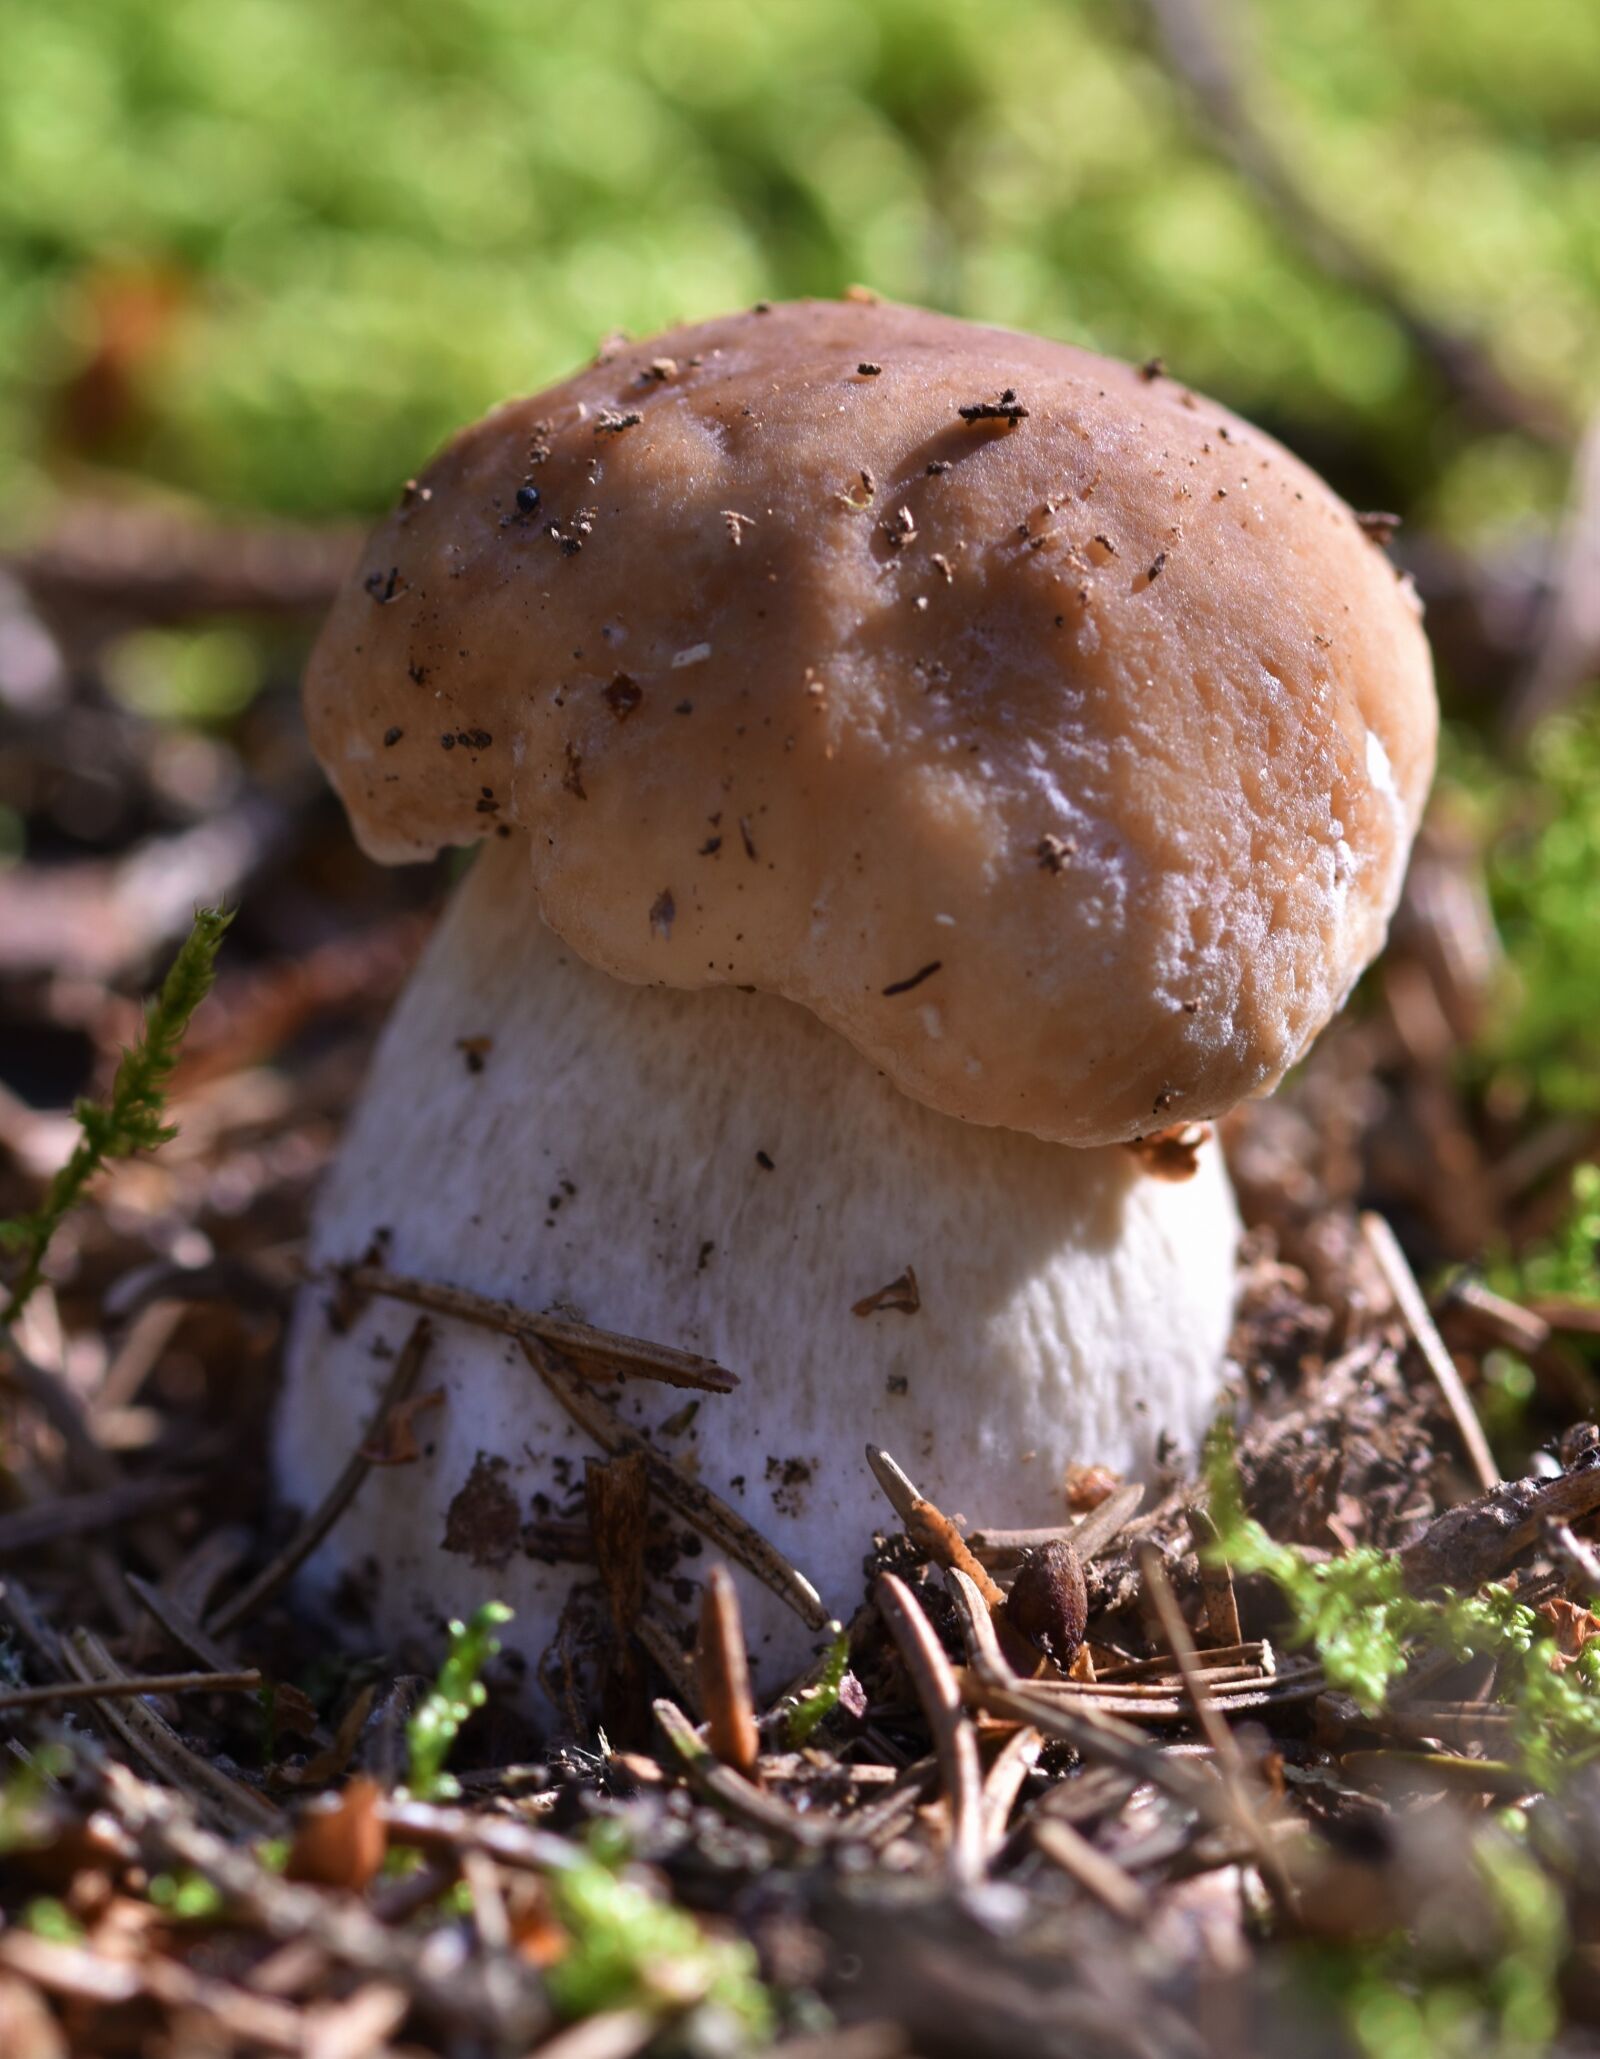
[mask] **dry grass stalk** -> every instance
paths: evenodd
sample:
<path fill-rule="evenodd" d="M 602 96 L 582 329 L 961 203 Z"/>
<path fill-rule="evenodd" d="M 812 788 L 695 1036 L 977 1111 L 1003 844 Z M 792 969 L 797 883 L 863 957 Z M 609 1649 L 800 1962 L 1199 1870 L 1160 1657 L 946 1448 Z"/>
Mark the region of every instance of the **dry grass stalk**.
<path fill-rule="evenodd" d="M 1121 1921 L 1135 1928 L 1148 1920 L 1149 1898 L 1131 1875 L 1101 1851 L 1075 1826 L 1053 1815 L 1040 1812 L 1031 1817 L 1028 1831 L 1039 1850 Z"/>
<path fill-rule="evenodd" d="M 1213 1680 L 1223 1671 L 1245 1673 L 1254 1678 L 1272 1677 L 1281 1669 L 1274 1648 L 1267 1641 L 1249 1641 L 1225 1646 L 1213 1646 L 1196 1649 L 1197 1661 Z M 1170 1657 L 1162 1655 L 1149 1658 L 1124 1660 L 1100 1668 L 1100 1682 L 1104 1685 L 1120 1684 L 1151 1676 L 1171 1677 Z"/>
<path fill-rule="evenodd" d="M 1428 1751 L 1415 1752 L 1387 1749 L 1369 1749 L 1344 1753 L 1338 1763 L 1346 1780 L 1390 1787 L 1440 1788 L 1513 1800 L 1526 1796 L 1530 1791 L 1527 1771 L 1503 1760 L 1489 1760 Z"/>
<path fill-rule="evenodd" d="M 1146 1590 L 1176 1662 L 1199 1729 L 1212 1750 L 1236 1827 L 1249 1843 L 1261 1873 L 1282 1907 L 1293 1908 L 1294 1890 L 1254 1803 L 1252 1778 L 1239 1744 L 1220 1716 L 1157 1548 L 1147 1543 L 1139 1551 L 1139 1565 Z"/>
<path fill-rule="evenodd" d="M 950 1813 L 949 1868 L 957 1885 L 970 1885 L 982 1877 L 986 1861 L 982 1780 L 975 1732 L 963 1706 L 960 1689 L 939 1641 L 911 1590 L 893 1574 L 883 1574 L 876 1588 L 877 1601 L 930 1727 Z"/>
<path fill-rule="evenodd" d="M 1138 1561 L 1145 1588 L 1180 1675 L 1202 1734 L 1228 1776 L 1243 1779 L 1247 1771 L 1235 1740 L 1218 1715 L 1191 1636 L 1174 1595 L 1158 1550 L 1148 1543 L 1140 1548 Z"/>
<path fill-rule="evenodd" d="M 640 2008 L 610 2010 L 593 2016 L 566 2029 L 539 2047 L 538 2059 L 630 2059 L 645 2048 L 662 2029 L 660 2017 Z"/>
<path fill-rule="evenodd" d="M 868 2022 L 830 2029 L 826 2032 L 787 2039 L 773 2048 L 771 2059 L 907 2059 L 912 2049 L 901 2025 L 888 2022 Z"/>
<path fill-rule="evenodd" d="M 184 1612 L 165 1590 L 129 1571 L 124 1576 L 130 1591 L 170 1639 L 202 1664 L 218 1671 L 226 1671 L 232 1663 L 231 1657 L 219 1641 L 209 1636 L 202 1626 Z"/>
<path fill-rule="evenodd" d="M 906 1829 L 925 1800 L 935 1792 L 939 1779 L 938 1760 L 931 1754 L 896 1772 L 890 1791 L 860 1808 L 848 1820 L 847 1831 L 848 1839 L 878 1848 Z"/>
<path fill-rule="evenodd" d="M 1490 1490 L 1501 1483 L 1500 1472 L 1457 1368 L 1427 1308 L 1422 1292 L 1387 1221 L 1368 1211 L 1360 1217 L 1362 1234 L 1394 1297 L 1399 1312 L 1441 1392 L 1476 1476 L 1483 1487 Z"/>
<path fill-rule="evenodd" d="M 1531 1357 L 1543 1350 L 1551 1337 L 1551 1325 L 1544 1317 L 1466 1277 L 1452 1283 L 1442 1309 L 1453 1330 L 1460 1329 L 1487 1343 Z"/>
<path fill-rule="evenodd" d="M 697 1673 L 711 1748 L 722 1761 L 750 1779 L 757 1775 L 760 1741 L 751 1694 L 747 1650 L 736 1589 L 727 1569 L 719 1565 L 711 1567 L 702 1595 L 697 1653 Z"/>
<path fill-rule="evenodd" d="M 1418 1700 L 1384 1711 L 1368 1726 L 1389 1735 L 1419 1742 L 1439 1740 L 1474 1752 L 1489 1748 L 1503 1754 L 1515 1741 L 1516 1713 L 1506 1708 L 1475 1701 Z"/>
<path fill-rule="evenodd" d="M 1193 1767 L 1153 1746 L 1138 1730 L 1095 1708 L 1092 1697 L 1080 1691 L 1047 1695 L 1034 1684 L 1019 1681 L 1002 1655 L 991 1618 L 975 1585 L 958 1571 L 948 1577 L 968 1645 L 970 1667 L 957 1681 L 966 1705 L 998 1717 L 1009 1717 L 1073 1747 L 1091 1764 L 1105 1764 L 1154 1786 L 1211 1820 L 1232 1824 L 1232 1816 L 1221 1810 L 1216 1784 L 1197 1773 Z"/>
<path fill-rule="evenodd" d="M 283 1826 L 280 1813 L 253 1791 L 192 1750 L 146 1701 L 116 1697 L 93 1704 L 98 1721 L 167 1783 L 193 1799 L 216 1822 L 236 1836 L 274 1835 Z M 96 1635 L 81 1629 L 63 1643 L 62 1654 L 67 1668 L 80 1683 L 121 1686 L 128 1678 Z"/>
<path fill-rule="evenodd" d="M 1034 1726 L 1022 1726 L 1013 1732 L 994 1759 L 983 1782 L 983 1823 L 986 1863 L 992 1863 L 1005 1839 L 1012 1811 L 1030 1774 L 1036 1765 L 1045 1740 Z"/>
<path fill-rule="evenodd" d="M 0 1692 L 0 1714 L 55 1704 L 125 1699 L 139 1696 L 196 1692 L 254 1692 L 261 1686 L 262 1675 L 256 1670 L 229 1672 L 179 1672 L 122 1676 L 112 1679 L 63 1682 Z"/>
<path fill-rule="evenodd" d="M 990 1569 L 1005 1569 L 1017 1564 L 1027 1552 L 1061 1540 L 1072 1543 L 1083 1563 L 1088 1564 L 1112 1545 L 1141 1507 L 1146 1492 L 1142 1485 L 1131 1483 L 1117 1488 L 1106 1501 L 1075 1523 L 1029 1529 L 1011 1529 L 988 1526 L 975 1530 L 966 1541 L 975 1556 Z"/>
<path fill-rule="evenodd" d="M 1127 1690 L 1046 1679 L 1029 1682 L 1030 1690 L 1056 1707 L 1142 1723 L 1168 1725 L 1190 1721 L 1193 1708 L 1180 1680 L 1172 1687 L 1151 1683 Z M 1326 1687 L 1319 1667 L 1310 1666 L 1269 1680 L 1244 1679 L 1212 1688 L 1208 1671 L 1198 1668 L 1211 1704 L 1219 1714 L 1234 1716 L 1284 1711 L 1316 1700 Z"/>

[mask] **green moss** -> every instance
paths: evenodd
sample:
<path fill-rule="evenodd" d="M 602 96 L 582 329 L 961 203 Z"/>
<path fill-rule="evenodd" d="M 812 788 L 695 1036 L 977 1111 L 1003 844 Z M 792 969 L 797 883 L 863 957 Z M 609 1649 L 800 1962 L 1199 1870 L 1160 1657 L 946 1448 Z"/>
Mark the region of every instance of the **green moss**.
<path fill-rule="evenodd" d="M 158 1148 L 177 1133 L 165 1120 L 165 1095 L 190 1021 L 212 986 L 217 953 L 233 916 L 221 910 L 201 909 L 155 1000 L 147 1007 L 141 1036 L 123 1054 L 106 1104 L 80 1099 L 73 1111 L 81 1136 L 65 1165 L 55 1174 L 38 1209 L 22 1217 L 0 1221 L 0 1247 L 20 1252 L 20 1261 L 0 1316 L 0 1324 L 14 1323 L 41 1280 L 44 1257 L 61 1222 L 81 1198 L 90 1180 L 109 1163 Z"/>
<path fill-rule="evenodd" d="M 849 1661 L 849 1643 L 847 1633 L 840 1627 L 825 1653 L 813 1683 L 785 1704 L 788 1745 L 797 1751 L 806 1744 L 822 1721 L 837 1707 Z"/>
<path fill-rule="evenodd" d="M 1523 1847 L 1516 1822 L 1505 1820 L 1472 1840 L 1469 1862 L 1485 1891 L 1499 1934 L 1491 1951 L 1473 1960 L 1438 1961 L 1405 1932 L 1357 1945 L 1300 1947 L 1294 1956 L 1310 2006 L 1337 2010 L 1364 2059 L 1528 2059 L 1547 2050 L 1561 2020 L 1559 1978 L 1568 1942 L 1560 1893 L 1548 1875 Z"/>
<path fill-rule="evenodd" d="M 1600 701 L 1589 705 L 1545 723 L 1531 742 L 1531 783 L 1487 773 L 1480 762 L 1467 772 L 1489 830 L 1489 883 L 1494 913 L 1507 949 L 1514 983 L 1482 1042 L 1481 1057 L 1503 1096 L 1535 1097 L 1546 1110 L 1600 1114 L 1600 1029 L 1597 886 L 1600 876 Z"/>
<path fill-rule="evenodd" d="M 1497 1696 L 1513 1715 L 1513 1749 L 1534 1785 L 1556 1787 L 1570 1768 L 1600 1753 L 1600 1641 L 1591 1644 L 1560 1673 L 1551 1664 L 1558 1650 L 1551 1627 L 1503 1586 L 1491 1585 L 1474 1594 L 1447 1593 L 1422 1599 L 1406 1591 L 1396 1555 L 1365 1546 L 1324 1561 L 1312 1561 L 1294 1547 L 1276 1542 L 1242 1510 L 1230 1446 L 1215 1438 L 1207 1470 L 1219 1552 L 1236 1574 L 1265 1575 L 1278 1587 L 1290 1615 L 1293 1641 L 1314 1651 L 1331 1687 L 1351 1695 L 1366 1713 L 1377 1713 L 1413 1655 L 1495 1658 Z"/>
<path fill-rule="evenodd" d="M 1600 1165 L 1589 1163 L 1576 1167 L 1572 1179 L 1572 1209 L 1557 1234 L 1511 1260 L 1503 1260 L 1489 1268 L 1489 1282 L 1496 1290 L 1520 1301 L 1562 1300 L 1600 1306 Z"/>
<path fill-rule="evenodd" d="M 572 2019 L 608 2010 L 637 2007 L 676 2014 L 691 2010 L 713 2013 L 725 2033 L 715 2043 L 740 2052 L 765 2041 L 773 2027 L 773 2007 L 758 1977 L 755 1953 L 746 1943 L 709 1937 L 688 1913 L 672 1905 L 641 1877 L 621 1871 L 622 1855 L 614 1838 L 603 1836 L 572 1866 L 550 1876 L 550 1892 L 555 1913 L 570 1937 L 566 1952 L 549 1970 L 549 1988 L 557 2009 Z"/>
<path fill-rule="evenodd" d="M 1461 531 L 1499 521 L 1501 484 L 1472 466 L 1473 426 L 1446 419 L 1405 335 L 1379 303 L 1329 280 L 1204 140 L 1135 14 L 1075 0 L 1018 0 L 1001 21 L 966 0 L 704 0 L 663 10 L 648 0 L 533 1 L 321 0 L 0 0 L 0 458 L 14 474 L 11 511 L 42 490 L 73 382 L 104 341 L 119 283 L 154 282 L 168 307 L 127 354 L 125 406 L 77 435 L 93 453 L 222 501 L 311 513 L 377 506 L 446 432 L 500 397 L 560 375 L 616 324 L 638 332 L 767 294 L 832 293 L 859 277 L 890 293 L 1139 355 L 1154 350 L 1262 420 L 1291 420 L 1374 481 L 1414 485 Z M 1354 27 L 1345 0 L 1264 0 L 1252 11 L 1263 82 L 1251 100 L 1338 222 L 1421 302 L 1466 329 L 1528 381 L 1583 402 L 1600 299 L 1600 241 L 1587 110 L 1600 94 L 1600 36 L 1562 0 L 1526 0 L 1511 34 L 1494 0 L 1360 0 Z M 1560 480 L 1534 465 L 1530 493 L 1559 494 Z"/>

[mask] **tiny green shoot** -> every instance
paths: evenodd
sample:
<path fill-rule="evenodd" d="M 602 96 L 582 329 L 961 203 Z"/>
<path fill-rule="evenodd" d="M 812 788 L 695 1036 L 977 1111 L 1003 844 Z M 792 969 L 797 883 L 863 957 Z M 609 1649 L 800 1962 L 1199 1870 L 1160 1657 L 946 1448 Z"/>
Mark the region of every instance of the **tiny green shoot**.
<path fill-rule="evenodd" d="M 435 1684 L 416 1709 L 407 1726 L 409 1762 L 407 1789 L 418 1800 L 454 1799 L 460 1787 L 443 1768 L 461 1728 L 487 1697 L 480 1676 L 486 1664 L 501 1649 L 495 1631 L 512 1620 L 513 1611 L 503 1603 L 487 1602 L 466 1623 L 455 1621 L 450 1624 L 450 1647 Z"/>
<path fill-rule="evenodd" d="M 790 1750 L 798 1750 L 804 1747 L 818 1727 L 837 1706 L 849 1661 L 849 1646 L 847 1634 L 841 1627 L 824 1654 L 815 1682 L 787 1703 L 787 1739 Z"/>

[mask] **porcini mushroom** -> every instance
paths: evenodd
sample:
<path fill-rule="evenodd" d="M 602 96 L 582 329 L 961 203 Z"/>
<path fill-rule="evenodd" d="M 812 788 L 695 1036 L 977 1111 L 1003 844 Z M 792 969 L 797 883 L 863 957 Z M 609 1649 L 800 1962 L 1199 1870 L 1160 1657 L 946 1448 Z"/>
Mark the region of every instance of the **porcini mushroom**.
<path fill-rule="evenodd" d="M 368 852 L 391 863 L 484 841 L 390 1025 L 316 1214 L 310 1258 L 320 1268 L 361 1260 L 705 1355 L 740 1376 L 736 1392 L 693 1396 L 638 1378 L 594 1390 L 606 1409 L 771 1539 L 839 1613 L 854 1607 L 873 1530 L 888 1519 L 862 1451 L 883 1444 L 946 1509 L 1013 1526 L 1058 1520 L 1069 1461 L 1149 1472 L 1163 1436 L 1190 1448 L 1217 1404 L 1230 1314 L 1236 1218 L 1216 1141 L 1200 1141 L 1190 1179 L 1160 1179 L 1126 1142 L 1212 1118 L 1273 1085 L 1335 1011 L 1382 940 L 1431 773 L 1437 711 L 1414 594 L 1332 491 L 1275 442 L 1179 384 L 1060 345 L 897 306 L 850 301 L 765 308 L 622 348 L 548 393 L 503 407 L 452 443 L 374 536 L 315 649 L 305 692 L 312 737 Z M 536 1661 L 582 1566 L 584 1460 L 599 1453 L 512 1336 L 443 1322 L 427 1380 L 444 1391 L 413 1462 L 374 1472 L 309 1567 L 310 1590 L 359 1602 L 384 1638 L 420 1637 L 492 1593 L 520 1611 L 511 1636 Z M 411 1312 L 381 1296 L 339 1321 L 325 1280 L 301 1297 L 276 1442 L 283 1491 L 310 1506 L 358 1443 Z M 745 1588 L 757 1672 L 769 1683 L 806 1659 L 818 1622 Z M 682 1615 L 698 1543 L 672 1515 L 649 1561 L 663 1612 Z"/>

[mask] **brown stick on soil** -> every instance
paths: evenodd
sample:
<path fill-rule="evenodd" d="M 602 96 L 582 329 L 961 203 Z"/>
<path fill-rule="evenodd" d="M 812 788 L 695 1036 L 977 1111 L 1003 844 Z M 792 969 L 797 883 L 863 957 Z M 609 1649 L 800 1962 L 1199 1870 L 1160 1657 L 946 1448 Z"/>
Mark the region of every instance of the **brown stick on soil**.
<path fill-rule="evenodd" d="M 910 1589 L 893 1574 L 884 1574 L 877 1583 L 876 1598 L 930 1726 L 950 1812 L 949 1866 L 957 1885 L 971 1885 L 981 1878 L 985 1862 L 983 1791 L 976 1735 L 963 1706 L 960 1689 L 936 1635 Z"/>
<path fill-rule="evenodd" d="M 1445 1512 L 1418 1538 L 1398 1553 L 1408 1589 L 1420 1595 L 1444 1587 L 1471 1593 L 1500 1574 L 1516 1557 L 1539 1541 L 1548 1523 L 1571 1523 L 1600 1510 L 1600 1464 L 1579 1467 L 1546 1484 L 1531 1479 L 1503 1484 L 1472 1502 Z"/>

